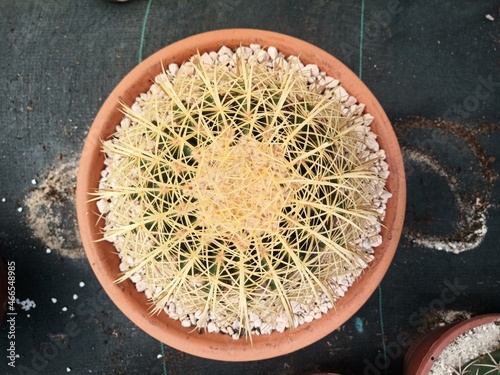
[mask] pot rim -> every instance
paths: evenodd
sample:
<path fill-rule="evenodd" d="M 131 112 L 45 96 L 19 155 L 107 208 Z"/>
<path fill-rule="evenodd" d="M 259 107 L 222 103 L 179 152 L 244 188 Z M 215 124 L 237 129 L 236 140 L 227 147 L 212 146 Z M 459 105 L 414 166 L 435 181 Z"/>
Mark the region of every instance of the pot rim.
<path fill-rule="evenodd" d="M 406 187 L 403 160 L 394 131 L 385 113 L 377 100 L 360 79 L 340 61 L 320 48 L 300 39 L 275 32 L 253 29 L 223 29 L 198 34 L 168 45 L 146 59 L 129 72 L 113 90 L 103 104 L 90 129 L 83 149 L 77 179 L 76 201 L 78 222 L 86 255 L 96 276 L 109 297 L 128 318 L 143 330 L 158 340 L 179 350 L 202 357 L 227 361 L 245 361 L 266 359 L 290 353 L 317 341 L 341 326 L 368 300 L 383 278 L 394 256 L 403 227 L 406 199 Z M 97 188 L 100 172 L 104 157 L 100 151 L 101 141 L 111 135 L 122 116 L 120 102 L 131 105 L 139 93 L 146 91 L 162 68 L 172 62 L 181 63 L 198 52 L 216 51 L 224 45 L 230 48 L 254 43 L 266 47 L 273 46 L 286 55 L 299 55 L 304 64 L 315 63 L 323 71 L 339 80 L 348 93 L 366 105 L 365 111 L 373 116 L 372 129 L 379 137 L 380 147 L 386 151 L 390 172 L 386 187 L 394 195 L 389 200 L 382 230 L 383 242 L 375 251 L 375 258 L 366 270 L 347 291 L 345 296 L 336 302 L 336 306 L 320 319 L 280 333 L 274 332 L 269 335 L 252 336 L 253 345 L 246 339 L 233 340 L 229 335 L 190 333 L 193 329 L 183 327 L 165 314 L 152 316 L 148 311 L 148 304 L 144 293 L 138 293 L 130 279 L 116 285 L 119 260 L 112 245 L 106 241 L 96 242 L 102 239 L 99 229 L 102 225 L 95 202 L 90 202 L 89 192 Z"/>

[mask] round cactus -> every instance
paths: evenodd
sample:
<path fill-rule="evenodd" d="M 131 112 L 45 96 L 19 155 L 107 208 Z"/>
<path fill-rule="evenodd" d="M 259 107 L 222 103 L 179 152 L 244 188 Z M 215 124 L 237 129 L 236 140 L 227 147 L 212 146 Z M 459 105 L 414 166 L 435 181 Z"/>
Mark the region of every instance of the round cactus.
<path fill-rule="evenodd" d="M 333 302 L 339 297 L 334 282 L 350 269 L 366 265 L 372 257 L 361 242 L 378 233 L 381 214 L 374 203 L 384 188 L 385 180 L 379 176 L 384 153 L 374 153 L 374 135 L 369 130 L 370 116 L 354 112 L 342 105 L 342 98 L 336 94 L 325 95 L 325 85 L 310 83 L 297 61 L 283 59 L 270 67 L 240 56 L 232 60 L 233 64 L 206 63 L 200 56 L 195 56 L 173 74 L 168 71 L 158 77 L 148 93 L 143 94 L 131 108 L 124 106 L 125 117 L 113 138 L 104 142 L 107 167 L 96 198 L 106 205 L 101 210 L 106 218 L 103 238 L 115 243 L 121 258 L 128 262 L 120 281 L 139 274 L 152 299 L 152 312 L 159 312 L 174 300 L 186 314 L 197 312 L 196 325 L 205 328 L 210 320 L 236 327 L 247 335 L 250 331 L 250 316 L 266 317 L 284 315 L 294 327 L 293 305 L 307 301 L 313 303 L 325 298 Z"/>
<path fill-rule="evenodd" d="M 500 349 L 493 352 L 489 352 L 473 361 L 468 365 L 466 370 L 463 374 L 478 375 L 484 375 L 488 374 L 492 375 L 496 375 L 500 374 Z"/>

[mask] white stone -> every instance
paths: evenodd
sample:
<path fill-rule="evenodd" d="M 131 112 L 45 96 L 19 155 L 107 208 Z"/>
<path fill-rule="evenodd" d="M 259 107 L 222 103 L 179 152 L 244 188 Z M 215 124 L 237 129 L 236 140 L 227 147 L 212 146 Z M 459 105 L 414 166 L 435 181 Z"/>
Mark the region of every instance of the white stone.
<path fill-rule="evenodd" d="M 207 331 L 210 333 L 218 333 L 220 330 L 218 326 L 213 322 L 209 322 L 207 326 Z"/>
<path fill-rule="evenodd" d="M 282 323 L 278 323 L 276 326 L 275 330 L 281 333 L 284 332 L 285 328 L 286 330 L 286 325 Z"/>
<path fill-rule="evenodd" d="M 340 82 L 340 81 L 331 77 L 328 76 L 324 78 L 324 80 L 326 84 L 326 88 L 331 89 L 332 89 L 338 86 Z"/>
<path fill-rule="evenodd" d="M 267 51 L 268 53 L 268 54 L 272 60 L 276 60 L 277 56 L 278 58 L 278 53 L 277 49 L 273 46 L 269 46 Z"/>
<path fill-rule="evenodd" d="M 259 63 L 263 63 L 268 61 L 270 58 L 269 53 L 264 50 L 259 50 L 259 52 L 257 54 L 257 60 Z"/>
<path fill-rule="evenodd" d="M 309 314 L 311 315 L 305 315 L 304 317 L 304 321 L 305 323 L 309 323 L 313 321 L 314 319 L 314 314 Z"/>
<path fill-rule="evenodd" d="M 208 65 L 212 65 L 213 64 L 213 60 L 208 53 L 207 54 L 206 52 L 201 55 L 201 60 L 204 64 Z"/>

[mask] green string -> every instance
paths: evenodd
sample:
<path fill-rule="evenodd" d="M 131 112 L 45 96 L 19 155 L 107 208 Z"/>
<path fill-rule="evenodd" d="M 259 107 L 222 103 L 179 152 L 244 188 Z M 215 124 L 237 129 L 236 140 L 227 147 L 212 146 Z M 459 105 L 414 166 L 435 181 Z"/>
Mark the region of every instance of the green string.
<path fill-rule="evenodd" d="M 161 344 L 161 351 L 163 363 L 163 373 L 164 375 L 168 375 L 167 368 L 166 368 L 165 351 L 165 345 L 163 343 L 159 343 Z"/>
<path fill-rule="evenodd" d="M 364 22 L 365 4 L 365 0 L 361 0 L 360 30 L 359 43 L 359 62 L 358 75 L 361 80 L 362 78 L 363 49 Z M 379 302 L 379 311 L 380 329 L 382 337 L 382 345 L 384 357 L 384 362 L 387 363 L 387 349 L 385 339 L 385 331 L 383 315 L 382 293 L 382 289 L 381 285 L 378 286 Z"/>
<path fill-rule="evenodd" d="M 364 21 L 364 17 L 365 1 L 361 0 L 361 8 L 360 31 L 359 65 L 358 75 L 361 80 L 362 78 L 363 47 Z M 148 16 L 151 8 L 152 0 L 148 0 L 148 3 L 145 12 L 142 26 L 139 50 L 138 63 L 142 62 L 142 55 L 145 37 L 146 28 Z M 385 362 L 387 359 L 387 350 L 386 346 L 385 339 L 382 304 L 382 288 L 379 284 L 378 290 L 379 294 L 379 304 L 380 322 L 380 326 L 382 337 L 382 343 Z M 163 371 L 164 375 L 168 375 L 166 366 L 165 353 L 165 345 L 162 343 L 160 343 L 161 348 L 161 352 L 163 360 Z"/>
<path fill-rule="evenodd" d="M 144 16 L 141 30 L 140 45 L 139 47 L 138 62 L 141 63 L 143 59 L 143 50 L 146 30 L 147 22 L 152 2 L 152 0 L 148 0 Z M 163 364 L 163 373 L 164 375 L 168 375 L 166 364 L 165 355 L 165 345 L 161 342 L 160 341 L 160 346 Z"/>
<path fill-rule="evenodd" d="M 360 44 L 359 51 L 359 62 L 358 75 L 361 80 L 362 78 L 362 72 L 363 48 L 363 44 L 364 24 L 364 19 L 365 1 L 363 0 L 361 2 L 361 10 L 360 25 L 360 29 L 359 46 Z"/>
<path fill-rule="evenodd" d="M 384 363 L 387 363 L 387 349 L 385 339 L 385 332 L 383 316 L 382 301 L 382 289 L 381 285 L 378 286 L 379 300 L 379 309 L 380 327 L 382 339 L 382 343 L 384 358 Z M 387 373 L 387 367 L 384 372 Z"/>
<path fill-rule="evenodd" d="M 143 49 L 145 36 L 147 21 L 149 13 L 151 6 L 152 0 L 148 0 L 148 4 L 147 4 L 143 20 L 141 32 L 140 43 L 139 49 L 138 62 L 141 63 L 143 58 Z"/>

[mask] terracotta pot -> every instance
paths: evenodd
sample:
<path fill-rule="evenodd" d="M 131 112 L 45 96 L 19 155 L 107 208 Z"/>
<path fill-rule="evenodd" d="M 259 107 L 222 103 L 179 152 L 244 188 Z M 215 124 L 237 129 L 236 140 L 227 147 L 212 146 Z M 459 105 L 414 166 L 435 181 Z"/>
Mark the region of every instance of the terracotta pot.
<path fill-rule="evenodd" d="M 228 361 L 241 361 L 265 359 L 296 351 L 322 338 L 339 327 L 353 315 L 373 293 L 385 274 L 395 253 L 402 229 L 406 202 L 406 188 L 403 162 L 400 149 L 392 127 L 385 113 L 374 96 L 352 71 L 325 51 L 299 39 L 268 31 L 241 29 L 229 29 L 199 34 L 169 45 L 151 56 L 131 71 L 110 94 L 96 117 L 90 130 L 82 153 L 77 182 L 77 213 L 83 243 L 90 264 L 103 287 L 113 301 L 124 314 L 142 329 L 155 338 L 174 348 L 202 357 Z M 119 271 L 119 261 L 112 244 L 105 241 L 95 242 L 101 239 L 100 229 L 103 223 L 99 219 L 95 202 L 89 202 L 89 194 L 97 189 L 104 156 L 101 150 L 101 140 L 110 136 L 121 119 L 120 101 L 130 106 L 139 94 L 148 90 L 154 77 L 161 72 L 162 67 L 174 62 L 180 64 L 198 52 L 218 51 L 222 45 L 232 48 L 257 43 L 263 46 L 274 46 L 286 55 L 299 55 L 304 63 L 315 63 L 328 74 L 340 80 L 343 87 L 360 102 L 366 104 L 366 111 L 375 117 L 371 127 L 379 136 L 379 143 L 386 153 L 390 171 L 387 188 L 394 195 L 389 201 L 382 231 L 383 243 L 377 249 L 370 267 L 355 283 L 333 309 L 318 320 L 284 332 L 253 337 L 253 346 L 246 339 L 234 340 L 229 335 L 215 334 L 198 334 L 190 328 L 183 328 L 178 321 L 173 320 L 165 314 L 151 316 L 148 311 L 149 306 L 144 293 L 139 293 L 131 281 L 115 284 Z"/>
<path fill-rule="evenodd" d="M 427 375 L 435 362 L 443 350 L 459 336 L 472 329 L 479 326 L 497 321 L 500 322 L 500 314 L 488 314 L 475 317 L 458 323 L 454 323 L 434 330 L 417 338 L 410 347 L 404 358 L 404 375 Z"/>

